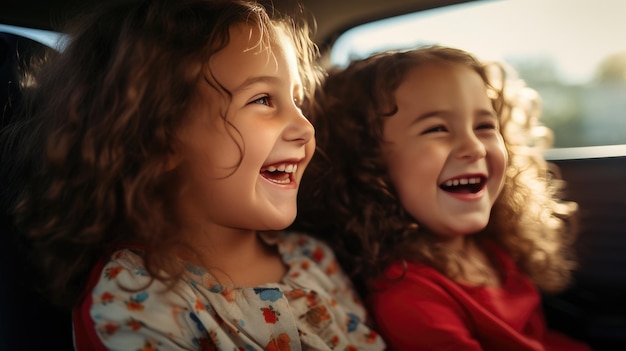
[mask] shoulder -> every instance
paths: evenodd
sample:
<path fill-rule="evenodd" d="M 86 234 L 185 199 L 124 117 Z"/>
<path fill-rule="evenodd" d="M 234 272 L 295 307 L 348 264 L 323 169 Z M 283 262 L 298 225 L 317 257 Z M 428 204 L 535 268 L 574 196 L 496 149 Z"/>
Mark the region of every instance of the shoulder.
<path fill-rule="evenodd" d="M 463 304 L 469 297 L 465 291 L 453 281 L 434 269 L 425 265 L 408 262 L 395 262 L 385 270 L 384 275 L 375 280 L 368 301 L 376 318 L 389 318 L 396 319 L 409 318 L 414 323 L 422 322 L 427 323 L 432 319 L 447 318 L 449 314 L 463 314 Z"/>
<path fill-rule="evenodd" d="M 475 342 L 471 336 L 471 321 L 468 317 L 465 309 L 465 305 L 469 298 L 465 292 L 451 280 L 433 269 L 424 265 L 409 263 L 397 262 L 386 268 L 384 276 L 377 279 L 367 301 L 379 331 L 390 343 L 392 348 L 429 350 L 442 349 L 455 349 L 474 350 Z"/>
<path fill-rule="evenodd" d="M 326 243 L 312 236 L 301 232 L 288 231 L 271 234 L 267 237 L 271 238 L 281 246 L 288 252 L 310 254 L 311 251 L 318 250 L 323 250 L 332 253 L 332 251 Z"/>
<path fill-rule="evenodd" d="M 370 329 L 367 323 L 368 319 L 366 311 L 358 295 L 347 276 L 341 268 L 330 246 L 320 240 L 305 234 L 294 232 L 281 233 L 279 248 L 283 255 L 285 261 L 290 267 L 289 274 L 282 281 L 293 290 L 288 294 L 293 296 L 290 300 L 292 310 L 299 314 L 298 327 L 304 334 L 303 339 L 318 338 L 326 338 L 334 334 L 333 339 L 325 341 L 326 345 L 333 345 L 339 349 L 341 345 L 348 345 L 347 349 L 357 349 L 380 350 L 384 347 L 383 342 L 379 335 Z M 304 291 L 305 299 L 292 298 L 298 295 L 293 293 Z M 323 333 L 319 331 L 320 325 L 327 325 Z"/>
<path fill-rule="evenodd" d="M 91 273 L 91 287 L 93 292 L 97 291 L 110 290 L 116 291 L 121 290 L 152 290 L 153 280 L 147 272 L 141 256 L 135 251 L 128 249 L 123 249 L 114 252 L 108 257 L 95 266 Z"/>
<path fill-rule="evenodd" d="M 279 247 L 285 261 L 290 267 L 289 276 L 284 280 L 288 285 L 301 286 L 323 294 L 329 294 L 332 299 L 337 300 L 341 306 L 353 308 L 363 315 L 363 309 L 357 294 L 348 277 L 343 271 L 329 246 L 321 241 L 305 234 L 292 232 L 281 233 L 283 240 Z"/>
<path fill-rule="evenodd" d="M 193 315 L 195 309 L 193 296 L 186 291 L 184 284 L 179 284 L 170 289 L 163 283 L 150 277 L 146 271 L 141 256 L 132 250 L 124 249 L 114 252 L 93 269 L 84 299 L 74 310 L 74 327 L 76 340 L 89 340 L 87 350 L 100 342 L 110 349 L 117 349 L 121 346 L 139 349 L 147 345 L 162 346 L 178 343 L 192 345 L 197 339 L 202 337 L 202 330 L 194 330 Z"/>
<path fill-rule="evenodd" d="M 426 265 L 403 260 L 397 261 L 389 265 L 378 278 L 374 280 L 375 291 L 380 292 L 392 293 L 395 291 L 402 290 L 413 287 L 420 291 L 433 289 L 434 290 L 440 290 L 449 285 L 456 285 L 453 281 L 435 269 Z"/>
<path fill-rule="evenodd" d="M 296 232 L 278 232 L 265 237 L 266 241 L 276 243 L 286 263 L 289 263 L 294 260 L 299 261 L 303 260 L 307 261 L 311 264 L 323 267 L 330 273 L 335 272 L 339 266 L 333 251 L 328 244 L 307 234 Z"/>
<path fill-rule="evenodd" d="M 162 305 L 168 300 L 178 300 L 167 302 L 171 304 L 181 304 L 181 293 L 168 293 L 168 291 L 180 292 L 180 290 L 170 289 L 162 282 L 151 277 L 146 270 L 142 257 L 135 251 L 128 249 L 123 249 L 114 252 L 95 266 L 91 273 L 90 281 L 87 286 L 85 297 L 88 301 L 92 309 L 100 309 L 103 315 L 111 314 L 120 315 L 141 311 L 153 310 L 155 305 Z"/>
<path fill-rule="evenodd" d="M 137 252 L 129 249 L 123 249 L 112 252 L 110 255 L 103 257 L 92 267 L 84 293 L 84 299 L 97 292 L 115 291 L 122 290 L 142 290 L 150 284 L 152 279 L 147 273 L 141 257 Z"/>
<path fill-rule="evenodd" d="M 332 300 L 347 311 L 364 318 L 365 314 L 359 295 L 354 288 L 349 278 L 342 269 L 331 248 L 322 241 L 302 233 L 289 232 L 284 234 L 285 244 L 284 250 L 289 254 L 284 258 L 290 267 L 290 276 L 285 280 L 295 286 L 304 286 L 320 293 L 329 295 Z"/>

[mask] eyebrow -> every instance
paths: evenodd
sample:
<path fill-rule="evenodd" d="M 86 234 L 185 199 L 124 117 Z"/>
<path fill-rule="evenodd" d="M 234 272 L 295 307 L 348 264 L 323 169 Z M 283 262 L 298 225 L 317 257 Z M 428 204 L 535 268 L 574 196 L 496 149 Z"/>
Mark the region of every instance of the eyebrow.
<path fill-rule="evenodd" d="M 480 109 L 478 110 L 477 111 L 479 116 L 482 116 L 491 117 L 497 120 L 499 120 L 498 116 L 496 112 L 497 111 L 486 109 Z"/>
<path fill-rule="evenodd" d="M 449 115 L 450 115 L 449 111 L 443 110 L 435 110 L 429 111 L 421 114 L 411 121 L 410 125 L 413 125 L 425 120 L 436 117 L 440 116 L 444 118 Z M 493 111 L 486 109 L 479 109 L 475 111 L 477 116 L 482 116 L 491 117 L 497 120 L 498 119 L 497 115 Z"/>
<path fill-rule="evenodd" d="M 443 110 L 436 110 L 432 111 L 429 111 L 419 115 L 417 117 L 413 119 L 409 125 L 413 125 L 421 122 L 428 119 L 447 114 L 447 112 Z"/>
<path fill-rule="evenodd" d="M 244 90 L 253 85 L 257 83 L 266 83 L 276 85 L 280 84 L 282 80 L 278 77 L 274 76 L 254 76 L 246 79 L 234 89 L 232 91 L 233 94 L 240 91 Z M 304 87 L 301 83 L 297 83 L 294 87 L 298 98 L 302 98 L 305 94 Z"/>
<path fill-rule="evenodd" d="M 233 93 L 239 91 L 243 90 L 254 84 L 259 83 L 265 83 L 278 84 L 281 80 L 280 78 L 273 76 L 254 76 L 248 78 L 232 90 Z"/>

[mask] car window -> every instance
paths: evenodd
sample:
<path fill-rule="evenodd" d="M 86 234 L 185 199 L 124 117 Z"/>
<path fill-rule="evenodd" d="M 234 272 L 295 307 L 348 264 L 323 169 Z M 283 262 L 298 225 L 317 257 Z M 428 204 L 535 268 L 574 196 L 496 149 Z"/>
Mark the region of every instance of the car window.
<path fill-rule="evenodd" d="M 515 68 L 523 79 L 543 97 L 543 122 L 555 131 L 555 148 L 626 144 L 626 42 L 623 38 L 626 28 L 623 16 L 626 12 L 626 0 L 483 0 L 405 15 L 360 26 L 346 32 L 338 38 L 331 52 L 331 64 L 344 67 L 351 59 L 364 57 L 372 53 L 388 49 L 405 49 L 423 44 L 442 44 L 467 50 L 486 60 L 503 60 Z"/>
<path fill-rule="evenodd" d="M 8 33 L 18 35 L 23 37 L 28 38 L 52 48 L 59 50 L 63 49 L 67 42 L 67 37 L 63 34 L 51 31 L 30 28 L 10 25 L 0 24 L 0 33 Z"/>

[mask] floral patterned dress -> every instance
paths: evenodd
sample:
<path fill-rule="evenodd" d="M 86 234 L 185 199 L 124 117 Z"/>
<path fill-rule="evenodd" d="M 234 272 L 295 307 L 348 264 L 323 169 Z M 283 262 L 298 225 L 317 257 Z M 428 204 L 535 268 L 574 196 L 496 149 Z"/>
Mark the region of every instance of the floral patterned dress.
<path fill-rule="evenodd" d="M 348 279 L 341 270 L 332 252 L 326 245 L 305 235 L 294 233 L 281 233 L 262 237 L 269 245 L 276 245 L 289 270 L 280 283 L 266 284 L 253 288 L 222 287 L 210 273 L 199 267 L 188 264 L 186 274 L 173 290 L 164 292 L 165 286 L 156 280 L 146 288 L 149 280 L 140 257 L 131 249 L 122 249 L 113 253 L 109 261 L 95 268 L 88 288 L 90 292 L 81 304 L 75 308 L 73 317 L 75 346 L 78 351 L 91 350 L 241 350 L 383 350 L 384 346 L 381 337 L 364 324 L 365 312 Z"/>

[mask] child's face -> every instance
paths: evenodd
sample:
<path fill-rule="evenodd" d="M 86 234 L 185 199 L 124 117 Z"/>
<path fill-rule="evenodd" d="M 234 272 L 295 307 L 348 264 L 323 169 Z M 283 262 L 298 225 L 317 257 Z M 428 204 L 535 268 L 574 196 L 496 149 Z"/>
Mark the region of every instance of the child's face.
<path fill-rule="evenodd" d="M 185 189 L 179 200 L 183 218 L 193 223 L 200 222 L 206 230 L 221 228 L 249 230 L 285 229 L 295 219 L 297 190 L 304 171 L 312 156 L 315 146 L 313 127 L 303 115 L 298 104 L 303 99 L 302 87 L 293 46 L 282 30 L 276 40 L 265 39 L 271 50 L 260 49 L 257 45 L 259 41 L 259 33 L 248 26 L 239 26 L 231 29 L 229 45 L 213 56 L 210 62 L 211 73 L 205 75 L 213 85 L 219 84 L 232 93 L 231 101 L 204 82 L 200 84 L 199 103 L 192 111 L 191 122 L 179 133 L 180 145 L 177 155 Z M 219 116 L 226 114 L 226 122 Z"/>
<path fill-rule="evenodd" d="M 482 230 L 488 223 L 491 209 L 503 185 L 507 156 L 497 117 L 487 96 L 485 85 L 480 76 L 469 68 L 457 64 L 441 63 L 429 63 L 412 69 L 395 93 L 398 111 L 384 122 L 384 143 L 383 148 L 391 179 L 406 210 L 424 227 L 441 237 L 453 239 Z"/>

